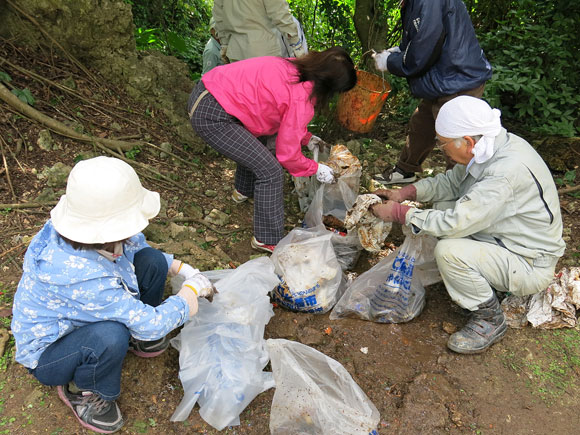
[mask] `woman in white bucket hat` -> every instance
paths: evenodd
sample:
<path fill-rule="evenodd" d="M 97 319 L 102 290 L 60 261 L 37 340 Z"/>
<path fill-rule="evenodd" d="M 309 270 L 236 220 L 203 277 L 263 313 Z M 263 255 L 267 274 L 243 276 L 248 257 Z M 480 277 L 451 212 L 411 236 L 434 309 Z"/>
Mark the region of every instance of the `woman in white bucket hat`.
<path fill-rule="evenodd" d="M 16 342 L 16 360 L 25 366 L 42 384 L 57 386 L 59 396 L 72 410 L 82 426 L 101 433 L 111 433 L 120 429 L 125 422 L 115 401 L 120 394 L 120 381 L 122 364 L 128 349 L 142 357 L 153 357 L 163 352 L 168 346 L 167 334 L 193 316 L 198 310 L 197 296 L 212 298 L 215 288 L 197 269 L 149 246 L 141 232 L 158 213 L 160 208 L 159 194 L 143 188 L 135 171 L 121 160 L 107 157 L 99 157 L 79 162 L 70 172 L 65 193 L 51 213 L 51 217 L 31 242 L 24 259 L 23 274 L 14 299 L 12 329 Z M 184 276 L 185 281 L 179 293 L 162 301 L 167 274 Z"/>

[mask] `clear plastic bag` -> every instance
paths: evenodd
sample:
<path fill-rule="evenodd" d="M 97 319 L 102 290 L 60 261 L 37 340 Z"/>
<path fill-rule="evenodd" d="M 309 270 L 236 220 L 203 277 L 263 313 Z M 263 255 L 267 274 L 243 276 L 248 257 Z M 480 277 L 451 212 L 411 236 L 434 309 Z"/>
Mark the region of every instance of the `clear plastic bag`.
<path fill-rule="evenodd" d="M 362 435 L 375 434 L 380 418 L 378 410 L 341 364 L 320 352 L 301 343 L 280 339 L 267 339 L 267 345 L 276 386 L 270 414 L 270 431 L 272 435 L 294 434 L 292 435 L 337 434 Z"/>
<path fill-rule="evenodd" d="M 307 229 L 295 228 L 278 243 L 271 257 L 280 280 L 277 286 L 272 291 L 273 298 L 281 305 L 293 311 L 317 313 L 324 313 L 331 309 L 342 294 L 343 274 L 331 244 L 332 233 L 326 230 L 322 225 L 318 227 Z"/>
<path fill-rule="evenodd" d="M 432 264 L 434 248 L 437 242 L 436 238 L 429 236 L 419 236 L 408 233 L 402 245 L 370 269 L 362 274 L 349 286 L 340 300 L 336 305 L 330 315 L 331 320 L 346 317 L 353 317 L 381 323 L 400 323 L 409 321 L 419 315 L 425 305 L 425 290 L 420 278 L 421 272 L 416 269 L 422 265 Z M 427 269 L 428 273 L 427 277 L 434 281 L 433 270 Z"/>
<path fill-rule="evenodd" d="M 179 351 L 180 378 L 184 391 L 184 397 L 171 418 L 173 422 L 187 419 L 196 402 L 200 405 L 199 413 L 204 420 L 219 431 L 227 426 L 239 424 L 239 415 L 256 395 L 274 386 L 272 373 L 262 372 L 269 360 L 263 336 L 265 326 L 274 314 L 268 293 L 279 282 L 269 258 L 261 257 L 245 263 L 235 270 L 219 273 L 224 277 L 215 283 L 219 293 L 215 295 L 212 303 L 199 298 L 199 311 L 184 327 L 178 336 L 171 340 L 171 344 Z"/>

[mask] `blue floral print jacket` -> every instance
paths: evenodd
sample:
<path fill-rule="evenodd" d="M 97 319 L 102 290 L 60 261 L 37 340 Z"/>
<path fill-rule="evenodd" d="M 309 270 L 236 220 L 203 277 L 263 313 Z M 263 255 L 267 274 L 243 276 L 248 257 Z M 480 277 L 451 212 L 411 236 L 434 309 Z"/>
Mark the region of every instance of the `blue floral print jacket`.
<path fill-rule="evenodd" d="M 133 265 L 134 256 L 140 250 L 149 246 L 141 232 L 124 242 L 124 254 L 113 262 L 93 250 L 76 250 L 57 233 L 49 220 L 31 242 L 24 258 L 23 273 L 14 299 L 12 329 L 16 342 L 16 360 L 28 368 L 35 368 L 42 353 L 49 345 L 75 329 L 93 322 L 109 320 L 123 323 L 137 340 L 156 340 L 183 324 L 188 318 L 188 304 L 181 296 L 171 296 L 156 308 L 139 301 L 139 291 Z M 172 255 L 165 254 L 169 267 L 174 259 Z"/>

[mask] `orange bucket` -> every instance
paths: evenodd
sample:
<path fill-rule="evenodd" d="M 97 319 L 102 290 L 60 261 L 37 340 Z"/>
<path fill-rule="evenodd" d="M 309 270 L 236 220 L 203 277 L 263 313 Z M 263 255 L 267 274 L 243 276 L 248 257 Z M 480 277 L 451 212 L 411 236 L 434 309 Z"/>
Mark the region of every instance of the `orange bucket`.
<path fill-rule="evenodd" d="M 347 92 L 340 94 L 337 109 L 337 114 L 339 122 L 346 128 L 354 132 L 365 133 L 371 130 L 380 112 L 391 89 L 387 81 L 377 75 L 361 70 L 357 70 L 357 83 L 354 88 Z"/>

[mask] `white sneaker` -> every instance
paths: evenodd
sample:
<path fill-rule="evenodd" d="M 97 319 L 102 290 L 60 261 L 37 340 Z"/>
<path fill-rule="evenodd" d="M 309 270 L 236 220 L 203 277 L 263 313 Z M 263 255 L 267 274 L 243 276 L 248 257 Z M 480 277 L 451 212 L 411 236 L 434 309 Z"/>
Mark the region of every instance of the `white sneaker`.
<path fill-rule="evenodd" d="M 374 176 L 374 180 L 379 183 L 384 185 L 397 184 L 403 184 L 410 183 L 415 181 L 417 177 L 414 173 L 406 173 L 397 167 L 395 167 L 385 171 L 381 174 L 377 174 Z"/>
<path fill-rule="evenodd" d="M 269 253 L 273 253 L 274 250 L 276 245 L 268 245 L 261 242 L 257 240 L 254 235 L 251 240 L 251 245 L 254 249 Z"/>
<path fill-rule="evenodd" d="M 248 197 L 239 192 L 237 189 L 234 189 L 231 197 L 233 201 L 237 203 L 241 203 L 247 200 L 248 198 Z"/>

